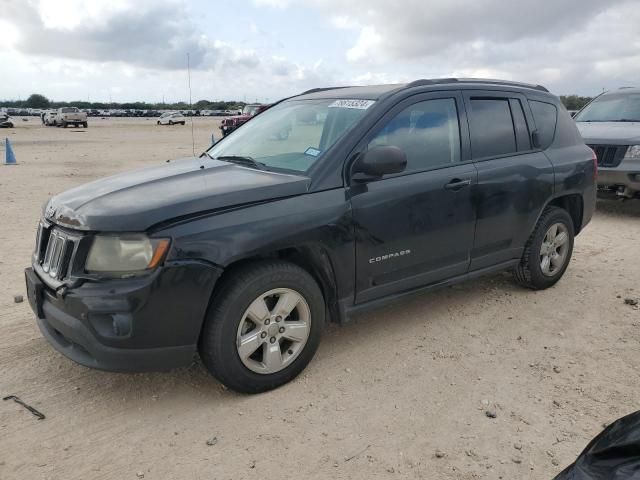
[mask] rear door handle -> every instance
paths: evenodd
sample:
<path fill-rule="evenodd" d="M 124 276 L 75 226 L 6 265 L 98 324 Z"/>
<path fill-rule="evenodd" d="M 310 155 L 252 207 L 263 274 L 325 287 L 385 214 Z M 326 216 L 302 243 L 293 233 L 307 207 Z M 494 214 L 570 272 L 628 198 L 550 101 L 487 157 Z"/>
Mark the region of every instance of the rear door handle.
<path fill-rule="evenodd" d="M 462 179 L 454 178 L 448 183 L 444 186 L 445 189 L 452 190 L 458 190 L 471 185 L 472 182 L 471 179 Z"/>

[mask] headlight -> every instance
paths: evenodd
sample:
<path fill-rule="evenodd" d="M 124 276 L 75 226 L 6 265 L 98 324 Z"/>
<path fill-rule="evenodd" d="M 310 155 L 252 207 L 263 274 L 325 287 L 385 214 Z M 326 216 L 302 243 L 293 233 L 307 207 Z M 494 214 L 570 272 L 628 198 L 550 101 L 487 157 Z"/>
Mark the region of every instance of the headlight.
<path fill-rule="evenodd" d="M 90 273 L 129 273 L 142 272 L 152 269 L 161 263 L 167 253 L 170 242 L 168 239 L 152 239 L 142 234 L 127 234 L 125 235 L 97 235 L 94 239 L 85 266 L 86 271 Z"/>
<path fill-rule="evenodd" d="M 624 159 L 631 159 L 636 160 L 640 159 L 640 145 L 633 145 L 628 148 L 626 154 L 625 153 Z"/>

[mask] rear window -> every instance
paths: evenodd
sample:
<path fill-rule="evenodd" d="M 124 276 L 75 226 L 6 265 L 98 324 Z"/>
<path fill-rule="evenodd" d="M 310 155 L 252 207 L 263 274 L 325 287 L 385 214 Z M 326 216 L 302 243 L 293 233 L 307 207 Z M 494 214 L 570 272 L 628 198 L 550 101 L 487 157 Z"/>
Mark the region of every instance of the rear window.
<path fill-rule="evenodd" d="M 470 102 L 471 108 L 470 116 L 471 122 L 471 142 L 473 158 L 493 157 L 513 153 L 517 151 L 515 130 L 508 99 L 494 98 L 472 98 Z"/>
<path fill-rule="evenodd" d="M 73 113 L 78 112 L 78 109 L 74 107 L 64 107 L 61 109 L 62 113 Z"/>
<path fill-rule="evenodd" d="M 556 127 L 557 117 L 557 110 L 555 105 L 539 101 L 529 100 L 529 102 L 539 136 L 542 150 L 547 149 L 553 141 Z"/>

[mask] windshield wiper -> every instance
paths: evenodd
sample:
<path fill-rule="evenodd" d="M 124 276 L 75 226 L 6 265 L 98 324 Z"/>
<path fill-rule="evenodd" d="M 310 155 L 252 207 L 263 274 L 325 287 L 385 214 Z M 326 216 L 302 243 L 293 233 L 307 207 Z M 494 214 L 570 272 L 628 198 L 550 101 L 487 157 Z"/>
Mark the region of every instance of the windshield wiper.
<path fill-rule="evenodd" d="M 222 155 L 224 156 L 212 157 L 215 160 L 220 160 L 241 165 L 246 166 L 252 167 L 261 170 L 267 170 L 267 164 L 257 161 L 250 156 Z"/>

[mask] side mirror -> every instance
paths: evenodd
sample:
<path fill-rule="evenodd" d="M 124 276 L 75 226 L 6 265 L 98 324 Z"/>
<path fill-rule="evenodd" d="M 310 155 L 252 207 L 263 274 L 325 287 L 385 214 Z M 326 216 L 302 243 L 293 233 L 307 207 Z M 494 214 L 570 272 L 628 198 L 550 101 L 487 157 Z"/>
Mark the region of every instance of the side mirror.
<path fill-rule="evenodd" d="M 541 146 L 540 134 L 539 134 L 538 130 L 535 130 L 531 132 L 531 136 L 532 146 L 535 148 L 540 148 Z"/>
<path fill-rule="evenodd" d="M 401 148 L 394 146 L 376 146 L 365 152 L 355 161 L 352 171 L 353 174 L 362 174 L 368 177 L 381 177 L 385 175 L 399 173 L 405 170 L 407 163 L 406 153 Z"/>

